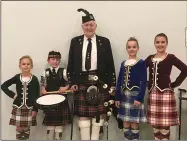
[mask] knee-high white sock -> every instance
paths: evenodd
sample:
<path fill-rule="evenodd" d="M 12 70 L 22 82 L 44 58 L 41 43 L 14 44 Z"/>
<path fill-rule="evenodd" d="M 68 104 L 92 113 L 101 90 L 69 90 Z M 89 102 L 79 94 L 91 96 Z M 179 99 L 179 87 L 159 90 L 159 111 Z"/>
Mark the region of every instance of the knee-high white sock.
<path fill-rule="evenodd" d="M 91 140 L 99 140 L 99 135 L 100 127 L 103 126 L 104 122 L 103 118 L 102 120 L 101 118 L 99 123 L 96 123 L 96 119 L 94 117 L 92 120 L 92 129 Z"/>
<path fill-rule="evenodd" d="M 47 126 L 47 140 L 54 140 L 54 136 L 55 126 Z"/>
<path fill-rule="evenodd" d="M 81 140 L 90 140 L 90 120 L 79 120 L 78 123 L 78 125 L 80 128 Z"/>
<path fill-rule="evenodd" d="M 63 127 L 64 126 L 56 126 L 55 129 L 55 140 L 61 140 L 62 139 Z"/>

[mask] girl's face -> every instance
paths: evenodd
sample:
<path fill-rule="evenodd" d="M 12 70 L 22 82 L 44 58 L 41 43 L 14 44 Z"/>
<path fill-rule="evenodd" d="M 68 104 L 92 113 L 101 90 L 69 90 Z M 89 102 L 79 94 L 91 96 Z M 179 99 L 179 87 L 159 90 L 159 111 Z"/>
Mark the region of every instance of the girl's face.
<path fill-rule="evenodd" d="M 128 41 L 126 49 L 128 54 L 130 55 L 128 56 L 135 57 L 136 57 L 137 53 L 139 49 L 139 48 L 136 41 Z"/>
<path fill-rule="evenodd" d="M 24 58 L 20 61 L 19 65 L 19 69 L 20 68 L 22 72 L 30 72 L 33 67 L 31 60 L 28 58 Z"/>
<path fill-rule="evenodd" d="M 48 64 L 52 65 L 51 66 L 51 67 L 56 68 L 58 67 L 60 63 L 60 59 L 58 58 L 49 58 L 48 60 Z"/>
<path fill-rule="evenodd" d="M 158 53 L 165 53 L 167 46 L 168 43 L 167 42 L 165 37 L 159 36 L 155 38 L 154 44 L 156 49 Z"/>

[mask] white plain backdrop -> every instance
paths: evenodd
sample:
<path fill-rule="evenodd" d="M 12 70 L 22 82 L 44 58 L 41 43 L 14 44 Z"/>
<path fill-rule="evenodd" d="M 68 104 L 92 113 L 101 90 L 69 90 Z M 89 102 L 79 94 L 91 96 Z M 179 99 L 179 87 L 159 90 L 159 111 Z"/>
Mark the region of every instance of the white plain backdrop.
<path fill-rule="evenodd" d="M 155 50 L 153 42 L 156 34 L 163 32 L 167 35 L 169 40 L 168 51 L 169 53 L 173 53 L 179 58 L 186 63 L 187 61 L 187 51 L 185 45 L 185 39 L 184 30 L 187 25 L 187 3 L 184 1 L 131 1 L 116 1 L 78 1 L 80 2 L 72 1 L 29 1 L 21 2 L 17 1 L 13 2 L 8 2 L 2 1 L 2 15 L 1 19 L 2 25 L 2 56 L 1 58 L 2 66 L 1 70 L 2 82 L 10 78 L 19 72 L 18 63 L 20 57 L 27 54 L 31 56 L 34 62 L 34 68 L 32 72 L 40 79 L 40 76 L 46 66 L 48 52 L 52 50 L 57 50 L 61 52 L 62 56 L 62 66 L 66 67 L 67 63 L 70 40 L 75 36 L 82 34 L 81 25 L 81 17 L 83 13 L 76 12 L 78 8 L 84 8 L 94 15 L 97 23 L 97 34 L 109 38 L 111 42 L 116 71 L 117 76 L 119 71 L 120 63 L 127 58 L 127 54 L 125 51 L 125 45 L 128 38 L 134 35 L 139 41 L 140 46 L 139 57 L 145 59 L 150 54 L 155 53 Z M 15 127 L 8 125 L 11 114 L 12 106 L 11 108 L 12 100 L 1 92 L 1 105 L 2 109 L 1 113 L 2 139 L 7 140 L 15 139 Z M 38 126 L 32 128 L 31 139 L 35 139 L 39 140 L 45 139 L 45 127 L 42 125 L 43 115 L 40 111 L 38 115 Z M 109 129 L 109 139 L 116 140 L 123 140 L 123 133 L 118 131 L 115 119 L 112 119 Z M 63 137 L 67 140 L 69 139 L 70 129 L 71 128 L 67 127 Z M 179 73 L 178 70 L 174 68 L 171 78 L 173 81 Z M 172 127 L 171 139 L 177 139 L 175 127 Z M 79 132 L 75 130 L 74 134 L 73 139 L 79 139 Z M 181 87 L 186 88 L 186 80 Z M 74 129 L 77 130 L 76 123 Z M 149 139 L 145 136 L 143 139 Z M 13 85 L 12 89 L 16 89 Z M 147 129 L 141 129 L 143 130 L 147 131 Z"/>

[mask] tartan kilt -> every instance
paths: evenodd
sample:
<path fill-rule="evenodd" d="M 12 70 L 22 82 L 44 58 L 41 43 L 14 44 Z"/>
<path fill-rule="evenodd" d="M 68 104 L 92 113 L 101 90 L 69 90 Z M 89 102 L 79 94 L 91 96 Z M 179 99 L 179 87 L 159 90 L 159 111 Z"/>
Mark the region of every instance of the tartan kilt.
<path fill-rule="evenodd" d="M 67 98 L 66 101 L 65 99 L 62 103 L 55 107 L 50 108 L 46 108 L 43 110 L 45 114 L 44 121 L 43 119 L 43 124 L 47 126 L 63 126 L 67 124 L 70 124 L 71 122 L 71 116 L 69 107 Z"/>
<path fill-rule="evenodd" d="M 106 113 L 104 105 L 104 101 L 105 102 L 109 100 L 109 94 L 107 92 L 103 93 L 99 93 L 100 95 L 100 97 L 98 105 L 94 106 L 96 105 L 92 106 L 88 105 L 86 99 L 85 94 L 86 96 L 86 91 L 82 90 L 79 90 L 79 92 L 75 94 L 75 102 L 74 111 L 75 115 L 79 116 L 80 117 L 95 117 L 99 111 L 100 116 L 101 115 Z"/>
<path fill-rule="evenodd" d="M 11 111 L 12 117 L 10 119 L 9 125 L 13 125 L 22 127 L 35 126 L 37 125 L 36 116 L 35 117 L 31 117 L 32 111 L 32 109 L 27 109 L 26 106 L 22 106 L 21 108 L 13 107 L 12 112 Z"/>
<path fill-rule="evenodd" d="M 140 106 L 136 106 L 134 105 L 134 101 L 136 97 L 139 93 L 138 91 L 132 91 L 126 90 L 121 92 L 122 96 L 121 94 L 120 108 L 118 109 L 118 113 L 117 118 L 125 122 L 135 122 L 133 123 L 147 122 L 146 116 L 145 112 L 144 103 L 141 103 Z"/>
<path fill-rule="evenodd" d="M 179 120 L 176 106 L 176 102 L 174 92 L 170 90 L 166 90 L 162 92 L 160 91 L 155 87 L 151 90 L 149 97 L 148 98 L 148 106 L 147 115 L 148 123 L 149 123 L 154 126 L 174 126 L 179 124 Z"/>

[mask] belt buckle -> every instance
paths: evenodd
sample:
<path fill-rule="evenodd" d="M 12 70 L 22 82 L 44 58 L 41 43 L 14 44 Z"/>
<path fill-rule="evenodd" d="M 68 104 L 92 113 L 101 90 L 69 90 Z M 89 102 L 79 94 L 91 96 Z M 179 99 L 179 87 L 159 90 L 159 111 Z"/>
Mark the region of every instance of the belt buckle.
<path fill-rule="evenodd" d="M 94 81 L 94 76 L 96 75 L 93 75 L 89 74 L 88 77 L 89 82 L 90 81 Z"/>

